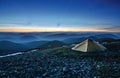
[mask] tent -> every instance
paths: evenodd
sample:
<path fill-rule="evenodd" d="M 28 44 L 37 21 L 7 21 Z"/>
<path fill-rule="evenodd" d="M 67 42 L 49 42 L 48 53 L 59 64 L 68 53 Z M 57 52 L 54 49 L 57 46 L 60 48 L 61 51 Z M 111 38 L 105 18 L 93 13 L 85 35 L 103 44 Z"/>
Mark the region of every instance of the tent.
<path fill-rule="evenodd" d="M 106 49 L 106 48 L 97 42 L 91 39 L 88 39 L 74 46 L 72 49 L 73 50 L 84 52 L 92 52 L 101 51 L 105 51 Z"/>

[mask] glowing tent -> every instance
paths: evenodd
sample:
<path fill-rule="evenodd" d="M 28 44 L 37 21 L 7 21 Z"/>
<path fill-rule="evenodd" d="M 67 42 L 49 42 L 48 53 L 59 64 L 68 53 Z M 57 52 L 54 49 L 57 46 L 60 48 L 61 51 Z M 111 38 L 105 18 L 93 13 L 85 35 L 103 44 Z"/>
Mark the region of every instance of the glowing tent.
<path fill-rule="evenodd" d="M 105 51 L 106 49 L 106 48 L 97 42 L 91 39 L 88 39 L 74 46 L 72 49 L 73 50 L 84 52 L 92 52 Z"/>

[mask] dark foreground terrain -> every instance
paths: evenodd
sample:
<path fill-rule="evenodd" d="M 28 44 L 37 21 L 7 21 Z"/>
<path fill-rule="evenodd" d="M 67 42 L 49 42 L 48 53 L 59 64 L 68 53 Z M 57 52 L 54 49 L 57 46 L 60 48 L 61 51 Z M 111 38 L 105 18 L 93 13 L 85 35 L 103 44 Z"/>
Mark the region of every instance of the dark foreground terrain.
<path fill-rule="evenodd" d="M 59 47 L 51 49 L 41 50 L 32 51 L 28 53 L 27 52 L 23 54 L 19 55 L 13 56 L 8 57 L 0 58 L 0 78 L 119 78 L 120 76 L 120 51 L 116 52 L 111 55 L 109 52 L 109 54 L 99 53 L 82 53 L 74 51 L 71 50 L 70 47 L 65 46 L 63 47 Z"/>

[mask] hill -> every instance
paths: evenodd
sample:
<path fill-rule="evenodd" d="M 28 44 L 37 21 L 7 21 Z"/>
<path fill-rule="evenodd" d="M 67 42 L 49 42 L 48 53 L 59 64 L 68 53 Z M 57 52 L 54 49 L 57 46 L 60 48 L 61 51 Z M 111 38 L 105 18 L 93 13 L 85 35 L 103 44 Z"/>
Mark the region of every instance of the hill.
<path fill-rule="evenodd" d="M 82 37 L 84 38 L 69 38 L 62 40 L 64 43 L 69 44 L 77 44 L 86 39 L 87 38 Z"/>
<path fill-rule="evenodd" d="M 21 44 L 8 41 L 0 41 L 0 55 L 2 55 L 16 52 L 21 51 L 23 51 L 27 49 L 27 47 Z"/>
<path fill-rule="evenodd" d="M 26 43 L 17 43 L 9 41 L 0 41 L 0 55 L 3 55 L 17 52 L 22 51 L 28 51 L 32 49 L 37 49 L 35 48 L 42 49 L 52 48 L 59 47 L 65 45 L 66 45 L 66 44 L 60 41 L 55 41 L 57 40 L 53 41 L 34 41 Z"/>
<path fill-rule="evenodd" d="M 107 39 L 119 39 L 119 37 L 117 35 L 113 34 L 100 34 L 92 36 L 88 37 L 90 38 L 98 40 L 103 39 L 109 38 Z"/>
<path fill-rule="evenodd" d="M 37 40 L 37 37 L 33 35 L 23 35 L 23 37 L 22 35 L 20 39 L 25 40 L 33 40 L 31 41 L 36 40 Z"/>
<path fill-rule="evenodd" d="M 55 41 L 50 41 L 44 44 L 39 46 L 38 48 L 41 49 L 46 49 L 51 48 L 60 47 L 66 45 L 65 43 L 60 41 L 54 40 Z"/>
<path fill-rule="evenodd" d="M 100 35 L 96 34 L 98 35 L 92 35 L 91 37 L 91 33 L 89 36 L 79 35 L 79 37 L 75 38 L 77 37 L 67 38 L 63 40 L 62 41 L 67 44 L 76 44 L 81 42 L 82 41 L 86 39 L 90 39 L 88 38 L 101 42 L 108 40 L 106 41 L 113 41 L 114 40 L 115 41 L 119 39 L 120 39 L 119 37 L 113 34 L 98 34 Z"/>
<path fill-rule="evenodd" d="M 33 49 L 38 47 L 44 44 L 50 42 L 48 41 L 31 41 L 33 42 L 24 43 L 24 46 L 25 44 L 28 48 Z"/>

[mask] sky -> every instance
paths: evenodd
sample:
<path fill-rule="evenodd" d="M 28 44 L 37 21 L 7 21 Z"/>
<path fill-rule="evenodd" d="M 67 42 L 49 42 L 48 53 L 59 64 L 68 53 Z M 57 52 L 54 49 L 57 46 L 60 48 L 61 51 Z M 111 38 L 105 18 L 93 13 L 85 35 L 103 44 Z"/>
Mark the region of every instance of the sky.
<path fill-rule="evenodd" d="M 0 32 L 55 32 L 59 31 L 64 32 L 105 32 L 120 32 L 120 0 L 0 0 Z"/>

